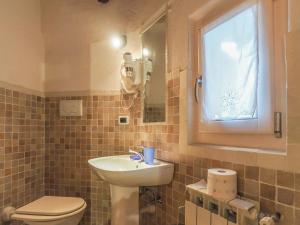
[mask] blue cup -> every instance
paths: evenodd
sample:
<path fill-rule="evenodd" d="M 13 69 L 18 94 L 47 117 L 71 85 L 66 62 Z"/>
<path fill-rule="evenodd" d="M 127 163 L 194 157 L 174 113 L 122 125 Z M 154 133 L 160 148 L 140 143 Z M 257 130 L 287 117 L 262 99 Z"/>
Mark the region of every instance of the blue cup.
<path fill-rule="evenodd" d="M 146 164 L 148 164 L 153 165 L 154 161 L 155 152 L 155 148 L 153 147 L 144 147 L 144 160 Z"/>

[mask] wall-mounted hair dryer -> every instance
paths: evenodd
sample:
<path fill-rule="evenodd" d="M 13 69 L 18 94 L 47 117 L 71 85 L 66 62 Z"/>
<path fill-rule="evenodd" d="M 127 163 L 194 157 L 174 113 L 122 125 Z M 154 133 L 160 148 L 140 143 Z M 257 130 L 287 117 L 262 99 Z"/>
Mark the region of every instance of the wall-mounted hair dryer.
<path fill-rule="evenodd" d="M 137 59 L 133 61 L 132 54 L 127 52 L 128 53 L 124 53 L 123 58 L 123 63 L 121 67 L 121 85 L 124 91 L 127 93 L 132 94 L 130 93 L 135 93 L 138 91 L 140 86 L 142 82 L 142 75 L 141 60 Z"/>

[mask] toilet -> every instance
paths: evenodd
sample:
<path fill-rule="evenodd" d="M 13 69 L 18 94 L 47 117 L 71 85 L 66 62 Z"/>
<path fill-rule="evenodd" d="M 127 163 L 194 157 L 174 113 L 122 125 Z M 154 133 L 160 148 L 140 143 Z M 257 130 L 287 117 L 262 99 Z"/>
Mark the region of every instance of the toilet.
<path fill-rule="evenodd" d="M 86 206 L 86 202 L 81 198 L 67 197 L 44 196 L 26 205 L 15 210 L 15 211 L 10 217 L 11 220 L 22 221 L 26 224 L 31 225 L 78 225 L 83 216 Z"/>

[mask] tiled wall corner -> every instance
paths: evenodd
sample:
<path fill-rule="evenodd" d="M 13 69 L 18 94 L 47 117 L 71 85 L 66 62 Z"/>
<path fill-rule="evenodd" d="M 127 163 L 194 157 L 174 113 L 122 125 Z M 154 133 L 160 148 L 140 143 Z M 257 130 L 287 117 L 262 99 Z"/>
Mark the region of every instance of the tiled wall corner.
<path fill-rule="evenodd" d="M 45 150 L 45 134 L 44 130 L 45 124 L 45 99 L 39 96 L 31 95 L 0 87 L 0 209 L 9 206 L 18 207 L 38 198 L 44 194 L 44 172 Z"/>

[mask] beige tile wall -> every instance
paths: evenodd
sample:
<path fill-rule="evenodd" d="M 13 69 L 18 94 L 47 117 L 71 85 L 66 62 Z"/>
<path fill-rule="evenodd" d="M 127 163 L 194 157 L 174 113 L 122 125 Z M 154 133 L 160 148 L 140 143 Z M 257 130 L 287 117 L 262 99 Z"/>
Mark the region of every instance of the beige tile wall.
<path fill-rule="evenodd" d="M 131 120 L 130 125 L 118 125 L 118 116 L 126 113 L 120 107 L 120 95 L 101 95 L 103 96 L 59 97 L 54 97 L 46 98 L 46 171 L 45 176 L 46 190 L 46 194 L 52 195 L 75 196 L 81 196 L 88 202 L 88 208 L 82 224 L 109 224 L 110 215 L 109 185 L 102 181 L 92 174 L 87 161 L 92 158 L 110 155 L 115 155 L 127 153 L 129 146 L 133 146 L 135 134 L 134 126 L 135 120 Z M 83 100 L 83 117 L 60 117 L 59 112 L 59 99 L 79 99 Z"/>
<path fill-rule="evenodd" d="M 46 194 L 53 195 L 76 196 L 80 196 L 87 200 L 89 207 L 81 224 L 93 224 L 102 225 L 109 224 L 110 216 L 109 185 L 93 175 L 87 163 L 88 159 L 95 157 L 99 157 L 108 155 L 127 154 L 128 148 L 141 144 L 156 146 L 158 157 L 166 157 L 170 160 L 178 148 L 179 134 L 179 78 L 168 81 L 168 119 L 169 123 L 157 125 L 142 124 L 140 99 L 137 100 L 134 110 L 130 111 L 124 111 L 120 105 L 120 95 L 107 95 L 72 97 L 47 97 L 45 102 L 46 108 L 45 112 L 46 116 L 46 151 L 45 176 Z M 60 117 L 59 112 L 59 101 L 62 99 L 83 99 L 83 117 Z M 166 202 L 163 200 L 163 204 L 157 206 L 156 217 L 150 216 L 151 220 L 143 220 L 146 215 L 142 215 L 141 225 L 145 221 L 162 224 L 166 224 Z M 130 125 L 118 125 L 118 119 L 119 115 L 130 115 Z M 160 187 L 159 190 L 165 201 L 167 187 Z"/>
<path fill-rule="evenodd" d="M 19 207 L 43 195 L 44 193 L 44 184 L 45 140 L 45 134 L 44 130 L 45 124 L 45 102 L 43 97 L 27 94 L 0 87 L 0 209 L 9 206 Z"/>

